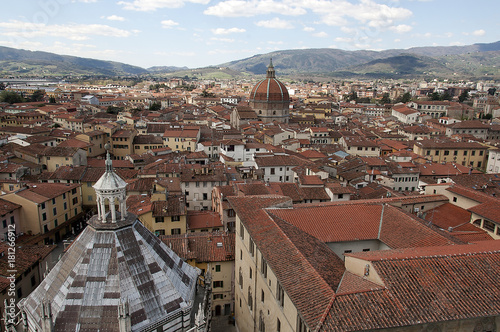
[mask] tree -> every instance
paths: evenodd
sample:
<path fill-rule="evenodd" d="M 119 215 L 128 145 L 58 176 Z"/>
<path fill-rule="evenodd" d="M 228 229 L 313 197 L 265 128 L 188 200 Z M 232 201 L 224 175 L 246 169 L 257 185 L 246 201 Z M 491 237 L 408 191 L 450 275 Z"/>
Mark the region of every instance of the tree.
<path fill-rule="evenodd" d="M 411 94 L 409 92 L 405 92 L 402 96 L 401 98 L 401 102 L 403 103 L 407 103 L 411 101 Z"/>
<path fill-rule="evenodd" d="M 56 103 L 56 100 L 54 96 L 51 96 L 49 99 L 49 103 L 54 104 Z"/>
<path fill-rule="evenodd" d="M 441 96 L 438 92 L 434 92 L 430 95 L 430 99 L 433 101 L 437 101 L 441 100 Z"/>
<path fill-rule="evenodd" d="M 5 90 L 6 87 L 4 83 L 2 82 L 0 82 L 0 90 Z"/>
<path fill-rule="evenodd" d="M 357 92 L 354 91 L 352 92 L 345 97 L 346 102 L 355 101 L 357 101 L 358 97 Z"/>
<path fill-rule="evenodd" d="M 11 104 L 16 103 L 20 103 L 24 102 L 24 98 L 20 95 L 15 92 L 11 91 L 5 91 L 5 90 L 0 93 L 0 102 L 5 102 Z"/>
<path fill-rule="evenodd" d="M 157 111 L 161 109 L 161 103 L 156 101 L 152 103 L 151 103 L 149 107 L 149 110 L 153 111 Z"/>
<path fill-rule="evenodd" d="M 210 92 L 209 93 L 206 89 L 202 92 L 201 96 L 205 98 L 214 98 L 216 97 L 214 93 Z"/>
<path fill-rule="evenodd" d="M 35 90 L 29 100 L 32 102 L 37 102 L 44 101 L 45 93 L 43 90 Z"/>
<path fill-rule="evenodd" d="M 445 92 L 441 95 L 441 100 L 448 100 L 448 101 L 452 99 L 452 97 L 447 91 Z"/>
<path fill-rule="evenodd" d="M 381 100 L 380 101 L 381 104 L 389 104 L 391 103 L 391 99 L 390 98 L 389 93 L 384 93 L 382 96 Z"/>
<path fill-rule="evenodd" d="M 497 90 L 496 88 L 489 88 L 488 90 L 488 94 L 494 96 Z"/>
<path fill-rule="evenodd" d="M 462 103 L 467 100 L 469 99 L 469 95 L 468 90 L 464 90 L 460 95 L 458 98 L 459 102 Z"/>

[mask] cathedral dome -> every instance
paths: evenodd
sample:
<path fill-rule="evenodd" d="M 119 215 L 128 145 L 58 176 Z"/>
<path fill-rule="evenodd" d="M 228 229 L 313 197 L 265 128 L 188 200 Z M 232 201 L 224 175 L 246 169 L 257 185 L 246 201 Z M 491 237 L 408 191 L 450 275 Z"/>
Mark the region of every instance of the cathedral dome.
<path fill-rule="evenodd" d="M 282 82 L 275 78 L 275 71 L 271 61 L 270 65 L 268 66 L 267 73 L 267 77 L 256 84 L 253 88 L 251 92 L 249 97 L 250 101 L 257 102 L 289 102 L 289 95 L 288 91 L 286 87 Z"/>

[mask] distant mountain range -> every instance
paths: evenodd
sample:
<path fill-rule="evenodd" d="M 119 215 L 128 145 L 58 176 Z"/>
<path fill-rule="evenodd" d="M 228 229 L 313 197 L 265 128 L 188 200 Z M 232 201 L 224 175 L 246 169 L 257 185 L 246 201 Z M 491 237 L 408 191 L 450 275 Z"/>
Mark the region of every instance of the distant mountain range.
<path fill-rule="evenodd" d="M 276 51 L 226 63 L 216 66 L 191 70 L 186 67 L 156 66 L 147 69 L 118 62 L 100 60 L 35 51 L 28 51 L 0 46 L 0 77 L 12 76 L 105 76 L 109 77 L 150 75 L 157 76 L 188 76 L 226 78 L 264 74 L 271 57 L 278 76 L 299 76 L 309 75 L 327 77 L 352 78 L 410 78 L 433 77 L 467 79 L 500 79 L 500 41 L 492 43 L 463 46 L 418 47 L 407 49 L 396 49 L 380 51 L 346 51 L 338 49 L 308 49 Z"/>

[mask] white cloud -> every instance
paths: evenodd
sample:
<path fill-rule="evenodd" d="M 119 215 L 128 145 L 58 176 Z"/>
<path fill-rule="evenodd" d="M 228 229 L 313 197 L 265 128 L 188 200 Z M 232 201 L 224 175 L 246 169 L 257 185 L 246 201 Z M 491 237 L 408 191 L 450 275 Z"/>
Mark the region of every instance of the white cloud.
<path fill-rule="evenodd" d="M 160 22 L 162 23 L 161 24 L 163 28 L 172 28 L 179 25 L 180 24 L 172 20 L 164 20 Z"/>
<path fill-rule="evenodd" d="M 243 0 L 228 0 L 226 1 L 222 1 L 215 5 L 207 8 L 204 12 L 204 14 L 222 17 L 250 17 L 258 15 L 272 14 L 289 15 L 294 16 L 307 14 L 306 8 L 300 8 L 298 4 L 289 5 L 288 3 L 273 1 L 275 0 L 251 0 L 247 1 Z"/>
<path fill-rule="evenodd" d="M 274 45 L 282 45 L 285 43 L 282 41 L 267 41 L 267 44 Z"/>
<path fill-rule="evenodd" d="M 328 37 L 328 34 L 326 32 L 322 31 L 321 32 L 315 33 L 312 35 L 315 37 L 323 38 Z"/>
<path fill-rule="evenodd" d="M 351 43 L 355 40 L 354 39 L 346 37 L 338 37 L 333 40 L 336 42 Z"/>
<path fill-rule="evenodd" d="M 141 11 L 154 11 L 158 9 L 167 8 L 178 8 L 183 7 L 185 3 L 189 3 L 208 4 L 210 0 L 135 0 L 131 1 L 120 1 L 116 3 L 124 7 L 122 8 L 126 10 Z"/>
<path fill-rule="evenodd" d="M 315 28 L 311 27 L 307 27 L 307 26 L 303 28 L 303 31 L 310 32 L 316 31 L 315 30 Z"/>
<path fill-rule="evenodd" d="M 120 16 L 114 15 L 109 16 L 105 17 L 107 20 L 116 21 L 125 21 L 125 18 Z"/>
<path fill-rule="evenodd" d="M 242 33 L 246 31 L 247 30 L 239 28 L 233 27 L 235 28 L 228 28 L 230 29 L 222 28 L 213 29 L 210 31 L 216 35 L 223 35 L 235 33 Z"/>
<path fill-rule="evenodd" d="M 235 39 L 227 38 L 220 38 L 212 37 L 210 40 L 218 42 L 231 43 L 235 42 Z"/>
<path fill-rule="evenodd" d="M 293 29 L 293 25 L 288 21 L 280 19 L 276 17 L 270 20 L 264 20 L 256 22 L 255 24 L 260 27 L 270 28 L 277 29 Z"/>
<path fill-rule="evenodd" d="M 394 39 L 394 42 L 397 43 L 401 42 L 401 39 Z"/>
<path fill-rule="evenodd" d="M 113 37 L 128 37 L 131 35 L 131 31 L 124 30 L 101 24 L 88 24 L 90 25 L 80 24 L 52 25 L 41 24 L 15 20 L 13 20 L 6 22 L 0 22 L 1 35 L 15 37 L 20 37 L 28 39 L 47 36 L 66 38 L 72 40 L 88 40 L 90 35 Z"/>
<path fill-rule="evenodd" d="M 402 24 L 401 25 L 393 26 L 392 26 L 388 29 L 397 33 L 406 33 L 412 30 L 412 27 L 408 25 Z"/>
<path fill-rule="evenodd" d="M 482 29 L 478 30 L 476 30 L 472 32 L 472 35 L 475 36 L 481 36 L 485 35 L 486 31 Z"/>
<path fill-rule="evenodd" d="M 332 26 L 344 26 L 350 23 L 361 23 L 374 28 L 386 29 L 396 24 L 396 21 L 407 19 L 412 15 L 411 11 L 405 8 L 386 5 L 377 3 L 372 0 L 361 0 L 357 3 L 352 0 L 280 0 L 226 0 L 220 2 L 213 6 L 207 8 L 203 14 L 224 17 L 249 17 L 259 15 L 273 14 L 288 15 L 304 15 L 309 11 L 313 12 L 320 17 L 322 23 Z"/>

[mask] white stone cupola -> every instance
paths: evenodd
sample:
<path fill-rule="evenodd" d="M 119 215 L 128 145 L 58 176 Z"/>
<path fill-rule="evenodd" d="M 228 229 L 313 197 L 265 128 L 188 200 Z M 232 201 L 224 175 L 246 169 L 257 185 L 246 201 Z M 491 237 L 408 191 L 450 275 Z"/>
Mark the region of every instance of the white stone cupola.
<path fill-rule="evenodd" d="M 122 221 L 127 217 L 126 198 L 126 187 L 127 183 L 116 174 L 113 170 L 112 163 L 109 152 L 110 145 L 106 143 L 105 147 L 107 151 L 105 164 L 106 168 L 105 172 L 97 182 L 93 186 L 96 192 L 97 205 L 98 209 L 98 220 L 104 223 L 110 222 L 115 223 L 118 221 Z M 119 207 L 118 212 L 116 208 L 117 203 Z M 105 208 L 107 204 L 109 208 Z"/>

